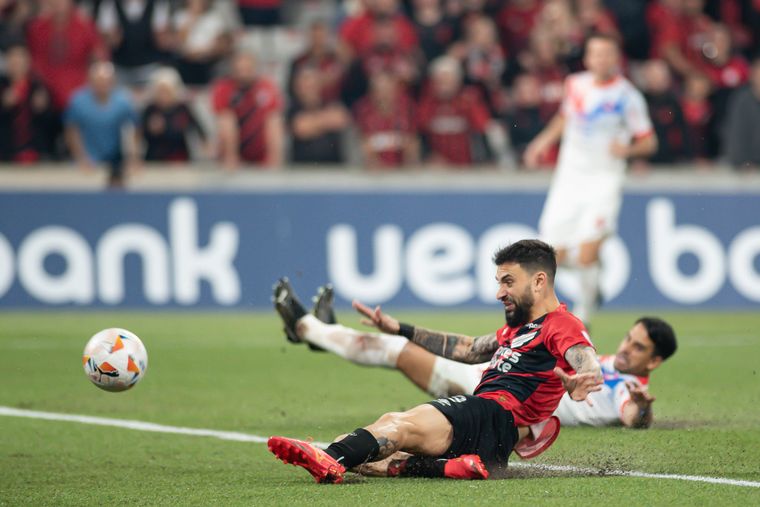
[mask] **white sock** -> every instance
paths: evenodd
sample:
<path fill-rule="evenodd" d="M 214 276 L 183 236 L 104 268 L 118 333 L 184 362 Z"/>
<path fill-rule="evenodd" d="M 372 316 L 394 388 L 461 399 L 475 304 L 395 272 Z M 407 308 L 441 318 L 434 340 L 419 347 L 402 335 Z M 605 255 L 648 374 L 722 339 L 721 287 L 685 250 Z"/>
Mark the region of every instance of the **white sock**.
<path fill-rule="evenodd" d="M 409 341 L 405 338 L 400 336 L 368 332 L 363 332 L 337 324 L 325 324 L 312 315 L 307 315 L 299 320 L 299 336 L 309 342 L 357 364 L 395 368 L 399 354 Z"/>
<path fill-rule="evenodd" d="M 597 261 L 596 263 L 578 268 L 580 283 L 580 287 L 579 296 L 573 308 L 573 313 L 587 325 L 598 307 L 598 298 L 600 282 L 600 266 Z"/>

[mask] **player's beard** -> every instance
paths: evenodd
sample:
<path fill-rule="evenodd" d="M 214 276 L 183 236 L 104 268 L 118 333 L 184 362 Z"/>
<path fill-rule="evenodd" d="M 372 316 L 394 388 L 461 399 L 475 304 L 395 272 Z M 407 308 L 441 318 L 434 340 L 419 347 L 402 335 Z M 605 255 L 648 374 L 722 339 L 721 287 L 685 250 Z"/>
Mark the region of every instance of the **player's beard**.
<path fill-rule="evenodd" d="M 530 314 L 530 310 L 534 304 L 534 299 L 529 287 L 527 288 L 520 299 L 512 299 L 508 301 L 514 304 L 514 308 L 511 312 L 505 309 L 505 316 L 507 324 L 511 327 L 516 327 L 521 326 L 528 322 Z"/>

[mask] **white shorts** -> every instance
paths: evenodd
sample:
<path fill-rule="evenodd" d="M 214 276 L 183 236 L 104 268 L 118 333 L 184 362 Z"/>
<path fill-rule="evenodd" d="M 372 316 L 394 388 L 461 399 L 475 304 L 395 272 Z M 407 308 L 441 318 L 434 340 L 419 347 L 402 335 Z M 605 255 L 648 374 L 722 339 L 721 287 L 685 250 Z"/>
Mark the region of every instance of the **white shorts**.
<path fill-rule="evenodd" d="M 557 248 L 570 248 L 585 243 L 600 240 L 616 232 L 618 217 L 622 200 L 622 191 L 605 189 L 596 191 L 587 188 L 582 189 L 577 185 L 569 186 L 552 184 L 539 223 L 539 232 L 542 240 Z"/>

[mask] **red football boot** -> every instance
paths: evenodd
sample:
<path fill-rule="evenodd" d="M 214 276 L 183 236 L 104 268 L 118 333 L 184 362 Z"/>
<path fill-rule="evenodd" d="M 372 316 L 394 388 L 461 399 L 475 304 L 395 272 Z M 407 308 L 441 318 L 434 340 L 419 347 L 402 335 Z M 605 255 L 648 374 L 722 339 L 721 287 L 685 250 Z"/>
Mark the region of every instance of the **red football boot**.
<path fill-rule="evenodd" d="M 319 483 L 342 483 L 345 468 L 327 453 L 307 442 L 290 438 L 274 436 L 268 439 L 268 449 L 278 458 L 286 464 L 291 464 L 305 468 L 315 479 Z"/>
<path fill-rule="evenodd" d="M 489 473 L 478 455 L 473 454 L 469 455 L 463 455 L 457 458 L 449 459 L 446 464 L 444 470 L 444 477 L 454 479 L 484 480 L 488 478 Z"/>

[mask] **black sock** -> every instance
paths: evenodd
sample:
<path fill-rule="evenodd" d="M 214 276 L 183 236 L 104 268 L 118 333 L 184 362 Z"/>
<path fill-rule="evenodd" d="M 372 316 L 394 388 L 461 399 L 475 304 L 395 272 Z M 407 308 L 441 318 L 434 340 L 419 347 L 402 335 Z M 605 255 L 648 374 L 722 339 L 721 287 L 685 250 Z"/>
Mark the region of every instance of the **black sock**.
<path fill-rule="evenodd" d="M 379 454 L 379 445 L 376 438 L 368 431 L 362 428 L 358 428 L 341 440 L 330 444 L 326 450 L 327 454 L 331 456 L 347 469 L 372 460 Z"/>
<path fill-rule="evenodd" d="M 444 474 L 445 466 L 448 460 L 446 459 L 422 456 L 412 456 L 407 459 L 405 463 L 400 469 L 399 477 L 443 478 Z"/>

